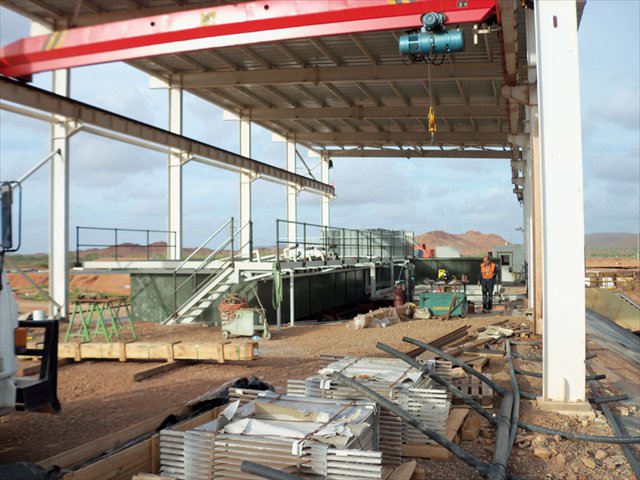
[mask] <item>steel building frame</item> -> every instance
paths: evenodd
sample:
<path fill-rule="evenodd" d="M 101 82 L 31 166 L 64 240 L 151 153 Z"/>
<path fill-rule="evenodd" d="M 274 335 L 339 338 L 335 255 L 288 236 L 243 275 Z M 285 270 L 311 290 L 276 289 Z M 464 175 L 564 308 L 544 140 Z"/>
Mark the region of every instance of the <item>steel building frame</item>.
<path fill-rule="evenodd" d="M 188 157 L 211 164 L 211 157 L 224 156 L 223 166 L 240 170 L 240 223 L 251 221 L 251 185 L 258 173 L 287 183 L 287 220 L 296 220 L 296 197 L 301 184 L 322 194 L 322 223 L 327 226 L 333 190 L 328 186 L 331 157 L 438 157 L 511 159 L 513 191 L 522 205 L 528 263 L 528 294 L 538 330 L 545 333 L 543 398 L 560 410 L 565 402 L 574 411 L 584 407 L 584 373 L 583 218 L 578 66 L 577 61 L 577 25 L 585 2 L 578 0 L 560 2 L 500 0 L 421 0 L 407 1 L 367 0 L 303 1 L 291 2 L 245 1 L 159 0 L 111 2 L 106 0 L 5 0 L 1 3 L 48 27 L 47 34 L 25 39 L 0 49 L 0 74 L 24 77 L 36 72 L 123 59 L 152 76 L 151 87 L 168 89 L 170 101 L 170 132 L 151 132 L 148 125 L 136 142 L 160 144 L 169 157 L 169 230 L 181 230 L 182 166 Z M 448 55 L 446 63 L 432 71 L 432 84 L 427 84 L 425 65 L 405 65 L 396 48 L 401 30 L 419 26 L 419 16 L 429 11 L 445 11 L 451 27 L 465 22 L 466 51 Z M 240 156 L 182 138 L 182 92 L 186 90 L 233 113 L 240 121 Z M 67 224 L 68 140 L 78 116 L 49 108 L 54 115 L 52 144 L 64 154 L 56 156 L 52 173 L 56 212 L 52 225 Z M 266 128 L 286 141 L 286 171 L 251 161 L 250 129 L 253 122 Z M 321 180 L 317 181 L 296 175 L 296 143 L 308 147 L 321 157 Z M 62 282 L 61 264 L 66 236 L 56 225 L 52 230 L 52 279 L 57 286 Z M 438 116 L 435 146 L 430 145 L 425 117 L 428 97 L 433 98 Z M 68 96 L 68 73 L 58 69 L 54 75 L 54 92 Z M 33 90 L 4 79 L 1 87 L 11 86 L 11 94 L 30 92 L 16 103 L 27 103 Z M 132 131 L 112 130 L 108 135 L 118 139 Z M 52 298 L 66 302 L 66 295 L 53 288 Z M 495 16 L 497 28 L 488 28 L 482 22 Z M 18 111 L 24 108 L 4 103 L 2 107 Z M 113 118 L 117 126 L 126 120 Z"/>

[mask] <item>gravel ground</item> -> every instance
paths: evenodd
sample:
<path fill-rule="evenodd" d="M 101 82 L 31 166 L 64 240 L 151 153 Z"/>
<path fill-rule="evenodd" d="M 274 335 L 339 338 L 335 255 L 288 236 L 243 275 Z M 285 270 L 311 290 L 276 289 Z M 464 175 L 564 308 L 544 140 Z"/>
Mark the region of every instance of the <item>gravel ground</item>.
<path fill-rule="evenodd" d="M 318 370 L 320 354 L 343 355 L 381 355 L 374 345 L 379 341 L 404 350 L 411 349 L 400 340 L 407 335 L 427 342 L 468 323 L 474 329 L 509 317 L 477 315 L 469 318 L 446 321 L 436 320 L 414 320 L 384 328 L 349 331 L 343 323 L 301 325 L 274 333 L 272 341 L 260 343 L 260 359 L 242 364 L 197 364 L 169 372 L 141 382 L 133 382 L 132 375 L 155 364 L 151 363 L 85 362 L 62 367 L 59 371 L 59 397 L 62 404 L 62 414 L 56 415 L 17 412 L 0 418 L 0 463 L 41 460 L 116 431 L 180 405 L 234 377 L 256 375 L 283 391 L 287 378 L 303 378 Z M 557 478 L 562 479 L 623 479 L 633 477 L 619 448 L 556 440 L 522 433 L 519 437 L 521 448 L 515 448 L 509 465 L 513 473 L 531 479 Z M 142 340 L 159 342 L 170 341 L 222 341 L 219 328 L 196 326 L 162 326 L 155 324 L 138 324 L 137 328 Z M 539 410 L 530 402 L 522 402 L 522 418 L 529 422 L 574 431 L 611 435 L 611 431 L 601 417 L 586 422 Z M 450 462 L 420 461 L 428 472 L 428 478 L 440 479 L 481 478 L 470 468 L 454 457 Z M 476 441 L 461 442 L 462 446 L 480 458 L 490 461 L 493 449 L 492 432 L 486 428 Z M 488 369 L 500 383 L 508 385 L 508 374 L 502 362 L 492 361 Z M 521 388 L 531 391 L 540 391 L 539 379 L 520 378 Z M 545 460 L 534 455 L 534 448 L 550 450 L 551 457 Z M 540 366 L 525 363 L 521 367 L 536 371 Z M 519 347 L 523 353 L 534 353 L 532 347 Z M 522 317 L 513 320 L 522 322 Z"/>

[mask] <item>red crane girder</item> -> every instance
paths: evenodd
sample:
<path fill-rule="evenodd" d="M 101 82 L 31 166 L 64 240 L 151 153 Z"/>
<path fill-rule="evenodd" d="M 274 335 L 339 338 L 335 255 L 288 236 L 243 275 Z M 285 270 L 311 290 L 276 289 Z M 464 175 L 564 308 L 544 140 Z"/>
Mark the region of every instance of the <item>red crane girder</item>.
<path fill-rule="evenodd" d="M 24 77 L 40 72 L 103 63 L 208 49 L 325 36 L 385 30 L 404 29 L 420 26 L 420 15 L 433 11 L 446 13 L 448 24 L 479 23 L 495 14 L 496 0 L 315 0 L 279 1 L 275 0 L 249 2 L 177 12 L 58 31 L 51 34 L 25 38 L 0 48 L 0 74 L 13 77 Z"/>

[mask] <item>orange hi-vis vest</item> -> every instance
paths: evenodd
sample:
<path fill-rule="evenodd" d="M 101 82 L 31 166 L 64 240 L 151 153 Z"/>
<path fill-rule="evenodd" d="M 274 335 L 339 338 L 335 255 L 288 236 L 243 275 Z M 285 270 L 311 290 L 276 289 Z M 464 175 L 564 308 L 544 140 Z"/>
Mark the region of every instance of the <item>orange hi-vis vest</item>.
<path fill-rule="evenodd" d="M 481 265 L 481 270 L 482 278 L 487 280 L 493 278 L 494 276 L 495 268 L 495 264 L 491 262 L 487 265 L 486 266 L 483 262 Z"/>

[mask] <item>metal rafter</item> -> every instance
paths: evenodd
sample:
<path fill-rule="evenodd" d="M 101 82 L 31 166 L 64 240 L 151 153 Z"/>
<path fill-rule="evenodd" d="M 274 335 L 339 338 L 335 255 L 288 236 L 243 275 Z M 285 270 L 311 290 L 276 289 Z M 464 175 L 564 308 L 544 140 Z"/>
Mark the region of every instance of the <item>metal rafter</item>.
<path fill-rule="evenodd" d="M 364 55 L 368 58 L 372 65 L 377 65 L 377 59 L 360 38 L 357 35 L 353 34 L 349 36 L 351 39 Z"/>
<path fill-rule="evenodd" d="M 214 161 L 227 168 L 248 170 L 277 181 L 295 184 L 315 191 L 333 194 L 333 187 L 303 176 L 294 174 L 286 170 L 233 153 L 141 122 L 58 95 L 5 78 L 0 76 L 0 99 L 21 105 L 25 107 L 61 116 L 74 121 L 121 135 L 139 139 L 150 144 L 166 146 L 197 158 L 202 157 L 209 162 Z"/>
<path fill-rule="evenodd" d="M 419 145 L 413 144 L 414 151 L 398 148 L 392 149 L 388 148 L 382 149 L 361 148 L 357 149 L 325 150 L 322 152 L 333 158 L 340 157 L 345 158 L 354 157 L 383 158 L 478 158 L 509 159 L 511 155 L 510 151 L 506 150 L 499 150 L 487 149 L 481 150 L 449 149 L 445 150 L 439 149 L 427 149 Z"/>
<path fill-rule="evenodd" d="M 375 106 L 380 107 L 381 105 L 381 100 L 375 96 L 367 86 L 365 83 L 361 82 L 356 82 L 356 85 L 361 92 L 373 102 Z"/>
<path fill-rule="evenodd" d="M 311 39 L 310 41 L 313 46 L 336 66 L 341 66 L 341 61 L 337 55 L 332 52 L 318 39 Z"/>
<path fill-rule="evenodd" d="M 337 88 L 337 87 L 330 83 L 323 83 L 322 85 L 333 95 L 346 105 L 346 106 L 351 107 L 353 104 L 353 102 Z"/>
<path fill-rule="evenodd" d="M 270 86 L 263 86 L 262 88 L 264 89 L 268 92 L 275 96 L 288 105 L 293 108 L 297 108 L 299 106 L 294 100 L 280 92 L 277 88 Z"/>
<path fill-rule="evenodd" d="M 262 57 L 255 52 L 248 46 L 242 46 L 238 48 L 243 54 L 262 66 L 263 68 L 270 69 L 272 68 L 271 64 Z"/>
<path fill-rule="evenodd" d="M 327 133 L 319 132 L 308 134 L 301 134 L 297 137 L 299 141 L 308 141 L 314 143 L 333 143 L 350 144 L 371 143 L 386 144 L 398 142 L 419 142 L 427 144 L 429 135 L 426 129 L 419 131 L 395 132 L 386 131 L 384 132 L 366 132 L 360 131 Z M 436 141 L 442 143 L 453 143 L 457 144 L 478 143 L 486 145 L 497 145 L 501 146 L 507 144 L 507 135 L 496 132 L 464 132 L 438 132 L 436 135 Z M 347 122 L 347 120 L 342 120 L 342 122 Z"/>
<path fill-rule="evenodd" d="M 220 53 L 213 50 L 205 50 L 204 53 L 219 63 L 221 63 L 234 71 L 238 69 L 238 65 Z"/>
<path fill-rule="evenodd" d="M 221 71 L 202 73 L 184 73 L 172 76 L 171 80 L 172 84 L 192 89 L 205 87 L 226 86 L 239 84 L 248 85 L 279 85 L 308 84 L 313 85 L 324 82 L 339 83 L 352 83 L 365 80 L 370 83 L 386 83 L 390 81 L 400 81 L 407 80 L 411 81 L 427 79 L 427 67 L 423 64 L 402 65 L 353 66 L 327 67 L 283 68 L 229 71 Z M 453 66 L 451 70 L 444 68 L 433 68 L 431 74 L 432 82 L 449 81 L 456 79 L 465 80 L 502 80 L 502 69 L 498 63 L 460 64 Z"/>
<path fill-rule="evenodd" d="M 296 54 L 289 48 L 285 45 L 281 43 L 274 44 L 278 50 L 283 54 L 293 60 L 297 65 L 304 68 L 306 64 L 303 59 Z"/>
<path fill-rule="evenodd" d="M 391 81 L 393 82 L 389 82 L 390 87 L 396 95 L 402 102 L 405 106 L 406 106 L 410 105 L 410 101 L 405 94 L 401 91 L 396 83 L 396 82 Z"/>
<path fill-rule="evenodd" d="M 296 118 L 323 118 L 330 119 L 349 118 L 360 119 L 364 118 L 387 119 L 394 118 L 398 119 L 405 118 L 424 118 L 427 112 L 424 106 L 384 106 L 378 107 L 356 106 L 346 107 L 327 107 L 319 108 L 315 107 L 309 108 L 302 107 L 294 108 L 249 108 L 239 113 L 243 116 L 250 117 L 257 120 Z M 460 105 L 442 105 L 438 107 L 437 112 L 438 117 L 457 118 L 466 118 L 470 116 L 477 118 L 487 118 L 506 117 L 506 112 L 503 106 L 497 105 Z"/>

